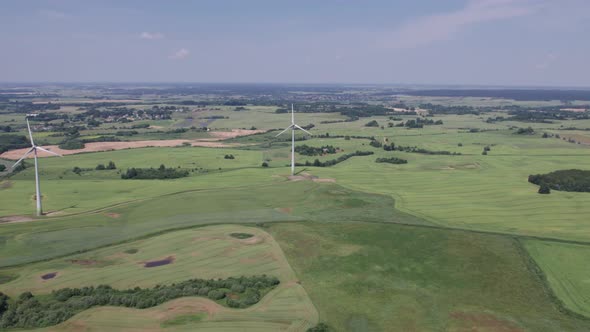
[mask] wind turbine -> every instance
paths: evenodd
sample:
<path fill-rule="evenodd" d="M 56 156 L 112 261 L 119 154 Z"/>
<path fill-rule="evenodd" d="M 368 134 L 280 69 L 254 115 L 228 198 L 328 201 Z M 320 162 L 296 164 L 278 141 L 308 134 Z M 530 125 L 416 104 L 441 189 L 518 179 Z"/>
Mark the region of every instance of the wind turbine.
<path fill-rule="evenodd" d="M 28 118 L 26 118 L 26 122 L 32 147 L 12 166 L 12 168 L 16 167 L 20 163 L 28 156 L 32 153 L 34 153 L 35 169 L 36 193 L 36 200 L 37 216 L 41 216 L 42 214 L 41 194 L 40 190 L 39 175 L 38 168 L 37 149 L 57 156 L 63 157 L 61 155 L 43 148 L 39 146 L 35 145 L 29 123 Z"/>
<path fill-rule="evenodd" d="M 295 129 L 299 129 L 305 132 L 310 135 L 312 135 L 312 134 L 295 123 L 294 118 L 294 112 L 293 105 L 292 103 L 291 120 L 292 120 L 291 125 L 287 127 L 287 128 L 277 135 L 275 137 L 279 136 L 291 128 L 292 138 L 291 160 L 291 175 L 294 175 L 295 165 Z"/>

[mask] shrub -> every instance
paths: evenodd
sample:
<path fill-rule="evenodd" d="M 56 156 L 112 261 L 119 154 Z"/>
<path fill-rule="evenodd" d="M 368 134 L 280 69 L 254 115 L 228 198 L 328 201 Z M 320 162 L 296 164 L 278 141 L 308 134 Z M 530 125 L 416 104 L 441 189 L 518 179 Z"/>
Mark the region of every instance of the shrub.
<path fill-rule="evenodd" d="M 399 158 L 393 157 L 389 157 L 391 158 L 377 158 L 375 162 L 379 163 L 383 163 L 400 164 L 407 164 L 407 160 Z"/>
<path fill-rule="evenodd" d="M 224 159 L 235 159 L 235 157 L 231 154 L 227 155 L 227 153 L 224 157 Z"/>
<path fill-rule="evenodd" d="M 83 149 L 85 146 L 85 144 L 81 141 L 77 139 L 68 139 L 59 144 L 59 148 L 68 150 Z"/>
<path fill-rule="evenodd" d="M 76 166 L 71 170 L 75 173 L 79 175 L 81 174 L 82 170 L 82 169 L 77 166 Z"/>
<path fill-rule="evenodd" d="M 263 162 L 261 166 L 265 168 L 269 167 L 269 164 L 267 162 Z"/>
<path fill-rule="evenodd" d="M 365 124 L 366 127 L 379 127 L 379 125 L 377 121 L 375 120 L 373 120 Z"/>
<path fill-rule="evenodd" d="M 226 296 L 225 292 L 215 289 L 208 292 L 207 297 L 213 300 L 218 300 L 222 299 Z"/>
<path fill-rule="evenodd" d="M 105 164 L 98 164 L 95 169 L 98 170 L 104 170 L 107 168 L 103 165 Z"/>
<path fill-rule="evenodd" d="M 116 166 L 114 162 L 113 161 L 109 161 L 108 165 L 106 166 L 106 170 L 107 169 L 111 170 L 116 169 Z"/>
<path fill-rule="evenodd" d="M 320 323 L 314 327 L 308 329 L 307 332 L 329 332 L 333 331 L 327 324 L 323 323 Z"/>
<path fill-rule="evenodd" d="M 2 172 L 6 170 L 6 166 L 4 164 L 0 164 L 0 172 Z"/>
<path fill-rule="evenodd" d="M 550 194 L 550 187 L 546 184 L 542 183 L 538 191 L 539 194 Z"/>
<path fill-rule="evenodd" d="M 126 173 L 120 175 L 122 179 L 172 179 L 184 177 L 188 176 L 190 174 L 187 170 L 171 168 L 167 168 L 162 164 L 158 169 L 150 168 L 135 168 L 127 169 Z"/>
<path fill-rule="evenodd" d="M 533 135 L 535 132 L 532 127 L 527 127 L 529 128 L 519 128 L 515 134 L 524 135 Z"/>

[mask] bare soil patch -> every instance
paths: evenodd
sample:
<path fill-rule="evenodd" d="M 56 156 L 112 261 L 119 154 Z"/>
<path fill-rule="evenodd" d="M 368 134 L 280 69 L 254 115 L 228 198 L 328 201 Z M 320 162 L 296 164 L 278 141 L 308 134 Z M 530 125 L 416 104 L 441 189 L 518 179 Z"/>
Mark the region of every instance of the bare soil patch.
<path fill-rule="evenodd" d="M 30 217 L 24 216 L 8 216 L 0 218 L 0 223 L 11 223 L 24 222 L 33 221 L 34 219 Z"/>
<path fill-rule="evenodd" d="M 211 135 L 219 139 L 228 139 L 243 136 L 266 132 L 266 130 L 256 130 L 236 129 L 232 129 L 231 131 L 223 132 L 217 131 L 219 132 L 210 132 Z"/>
<path fill-rule="evenodd" d="M 70 260 L 70 263 L 80 265 L 86 266 L 95 265 L 99 263 L 98 261 L 94 260 L 89 260 L 78 259 L 74 260 Z"/>
<path fill-rule="evenodd" d="M 175 258 L 176 257 L 170 256 L 160 260 L 149 261 L 144 263 L 144 267 L 147 268 L 156 267 L 170 264 L 174 262 Z"/>
<path fill-rule="evenodd" d="M 283 213 L 286 213 L 291 214 L 293 210 L 293 208 L 291 207 L 284 207 L 282 208 L 278 208 L 279 211 Z"/>
<path fill-rule="evenodd" d="M 105 213 L 104 215 L 111 218 L 119 218 L 121 215 L 117 213 Z"/>
<path fill-rule="evenodd" d="M 485 313 L 476 313 L 454 312 L 449 315 L 454 319 L 460 321 L 462 326 L 465 326 L 464 330 L 473 331 L 487 331 L 510 332 L 521 332 L 525 331 L 513 323 L 508 321 L 499 319 L 493 315 Z"/>
<path fill-rule="evenodd" d="M 0 182 L 0 189 L 8 189 L 12 187 L 13 186 L 13 182 L 11 181 L 4 181 Z"/>
<path fill-rule="evenodd" d="M 155 140 L 135 141 L 121 142 L 123 141 L 113 142 L 96 142 L 86 143 L 84 149 L 67 150 L 61 149 L 56 145 L 44 146 L 51 151 L 63 155 L 67 155 L 90 152 L 94 152 L 118 150 L 135 148 L 154 147 L 173 147 L 182 145 L 184 143 L 189 143 L 193 146 L 210 147 L 227 147 L 238 146 L 238 144 L 230 144 L 214 141 L 186 140 L 178 139 L 176 140 Z M 0 157 L 5 159 L 18 160 L 29 149 L 25 148 L 23 149 L 19 149 L 7 151 L 1 154 Z M 38 157 L 51 157 L 52 155 L 43 151 L 39 151 Z"/>
<path fill-rule="evenodd" d="M 42 279 L 45 280 L 53 279 L 57 274 L 57 272 L 50 272 L 52 273 L 48 273 L 41 276 Z"/>
<path fill-rule="evenodd" d="M 336 182 L 336 180 L 332 178 L 320 178 L 316 176 L 312 175 L 308 173 L 301 173 L 297 175 L 288 176 L 287 178 L 291 181 L 312 181 L 320 183 L 332 183 Z"/>

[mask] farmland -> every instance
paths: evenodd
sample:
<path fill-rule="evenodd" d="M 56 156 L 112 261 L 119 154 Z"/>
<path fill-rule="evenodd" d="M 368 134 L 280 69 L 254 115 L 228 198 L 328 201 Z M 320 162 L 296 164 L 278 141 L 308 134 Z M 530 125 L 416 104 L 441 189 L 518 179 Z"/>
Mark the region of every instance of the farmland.
<path fill-rule="evenodd" d="M 265 91 L 264 98 L 254 92 L 214 94 L 196 92 L 189 97 L 154 92 L 137 99 L 132 89 L 115 102 L 93 103 L 74 89 L 63 89 L 58 110 L 42 110 L 51 121 L 31 120 L 37 145 L 57 145 L 69 140 L 86 141 L 86 151 L 68 150 L 63 158 L 42 156 L 39 160 L 44 217 L 34 217 L 35 174 L 31 158 L 22 171 L 0 173 L 0 291 L 14 299 L 28 290 L 41 298 L 58 289 L 106 284 L 116 289 L 173 284 L 193 278 L 211 279 L 266 274 L 279 278 L 282 283 L 250 308 L 231 309 L 203 297 L 182 297 L 145 309 L 94 306 L 47 330 L 64 331 L 81 329 L 114 330 L 200 330 L 303 331 L 322 321 L 336 331 L 470 330 L 474 326 L 483 331 L 584 331 L 590 329 L 590 311 L 586 267 L 590 248 L 589 193 L 554 190 L 548 195 L 538 195 L 539 186 L 528 182 L 528 176 L 566 169 L 588 170 L 590 158 L 586 137 L 590 126 L 585 101 L 530 101 L 491 98 L 397 95 L 395 100 L 377 98 L 373 89 L 353 88 L 338 93 Z M 296 132 L 298 150 L 296 176 L 289 176 L 290 136 L 274 137 L 290 123 L 285 98 L 296 102 L 296 122 L 313 133 Z M 0 133 L 0 144 L 3 137 L 28 134 L 18 103 L 8 101 L 0 112 L 0 126 L 10 126 L 10 132 Z M 126 179 L 128 169 L 158 170 L 163 166 L 184 176 L 176 179 Z M 19 154 L 12 146 L 0 162 L 8 167 Z M 127 147 L 106 152 L 92 147 L 101 145 Z M 166 261 L 165 265 L 146 269 L 144 263 Z M 517 116 L 541 113 L 532 119 Z M 329 101 L 315 102 L 319 95 Z M 351 102 L 340 102 L 343 94 Z M 576 111 L 561 111 L 576 106 Z"/>

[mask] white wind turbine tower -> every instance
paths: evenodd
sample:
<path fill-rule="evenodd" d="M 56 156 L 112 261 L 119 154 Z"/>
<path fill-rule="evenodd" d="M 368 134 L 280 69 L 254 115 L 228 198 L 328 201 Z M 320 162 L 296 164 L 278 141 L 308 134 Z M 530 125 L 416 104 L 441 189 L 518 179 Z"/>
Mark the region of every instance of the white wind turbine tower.
<path fill-rule="evenodd" d="M 35 169 L 36 193 L 36 200 L 37 216 L 41 216 L 42 214 L 41 194 L 40 190 L 39 175 L 38 168 L 37 149 L 57 156 L 63 157 L 56 153 L 43 148 L 39 146 L 35 145 L 29 123 L 28 118 L 26 118 L 27 126 L 32 147 L 12 166 L 12 168 L 16 167 L 20 163 L 28 156 L 32 153 L 34 153 Z"/>
<path fill-rule="evenodd" d="M 310 135 L 312 135 L 312 134 L 295 123 L 294 118 L 294 112 L 293 105 L 292 103 L 291 120 L 292 120 L 291 125 L 287 127 L 287 128 L 277 135 L 276 134 L 276 138 L 291 128 L 292 138 L 291 160 L 291 175 L 294 175 L 295 165 L 295 129 L 299 129 L 305 132 Z"/>

